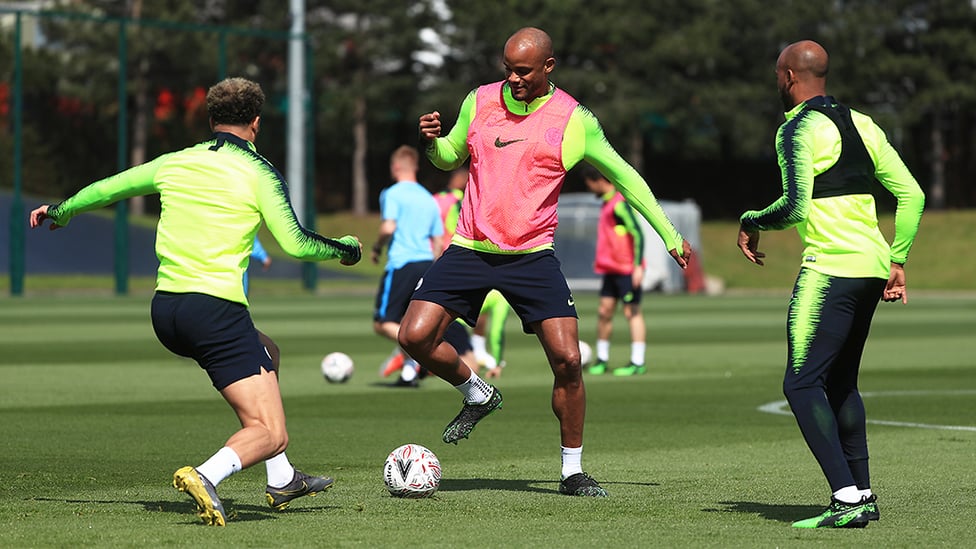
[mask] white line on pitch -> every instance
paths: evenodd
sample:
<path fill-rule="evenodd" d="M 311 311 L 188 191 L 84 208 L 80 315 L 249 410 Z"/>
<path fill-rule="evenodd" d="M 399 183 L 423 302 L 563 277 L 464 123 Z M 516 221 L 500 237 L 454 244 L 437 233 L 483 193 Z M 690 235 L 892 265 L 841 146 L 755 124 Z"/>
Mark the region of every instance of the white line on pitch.
<path fill-rule="evenodd" d="M 950 390 L 944 391 L 932 390 L 924 391 L 892 391 L 862 392 L 861 397 L 906 396 L 947 395 L 969 395 L 976 394 L 976 390 Z M 976 432 L 976 427 L 972 426 L 941 425 L 920 423 L 867 419 L 867 423 L 882 425 L 928 429 Z M 793 415 L 788 408 L 788 401 L 782 400 L 765 404 L 757 408 L 759 411 L 779 415 Z"/>

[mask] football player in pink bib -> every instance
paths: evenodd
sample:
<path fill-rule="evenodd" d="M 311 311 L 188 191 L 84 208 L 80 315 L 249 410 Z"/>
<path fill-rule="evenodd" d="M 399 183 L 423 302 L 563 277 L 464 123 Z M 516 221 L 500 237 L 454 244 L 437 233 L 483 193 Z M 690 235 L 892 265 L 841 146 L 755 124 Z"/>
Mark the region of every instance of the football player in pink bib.
<path fill-rule="evenodd" d="M 692 251 L 667 217 L 641 176 L 610 146 L 595 115 L 548 80 L 555 65 L 551 38 L 539 28 L 522 28 L 509 38 L 504 47 L 505 80 L 475 88 L 462 102 L 456 125 L 443 137 L 439 112 L 421 115 L 419 123 L 420 136 L 427 142 L 426 155 L 438 169 L 453 170 L 470 158 L 469 177 L 456 230 L 449 247 L 425 275 L 412 298 L 399 330 L 399 344 L 426 368 L 457 388 L 463 395 L 463 409 L 444 431 L 443 440 L 450 444 L 467 437 L 481 419 L 502 406 L 502 393 L 479 377 L 442 338 L 446 327 L 458 317 L 474 327 L 487 292 L 497 288 L 521 319 L 525 331 L 537 335 L 554 375 L 552 408 L 560 423 L 562 467 L 559 491 L 567 495 L 605 497 L 608 493 L 581 468 L 585 399 L 578 340 L 578 319 L 574 300 L 553 250 L 553 239 L 557 223 L 557 201 L 567 171 L 584 159 L 605 174 L 662 238 L 675 261 L 684 268 Z"/>

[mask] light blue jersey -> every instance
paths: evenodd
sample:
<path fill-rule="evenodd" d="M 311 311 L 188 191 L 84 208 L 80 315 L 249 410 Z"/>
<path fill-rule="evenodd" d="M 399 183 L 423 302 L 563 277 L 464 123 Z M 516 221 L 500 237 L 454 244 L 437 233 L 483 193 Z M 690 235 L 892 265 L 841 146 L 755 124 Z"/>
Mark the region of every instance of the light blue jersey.
<path fill-rule="evenodd" d="M 389 245 L 388 258 L 386 269 L 398 269 L 409 263 L 420 261 L 430 261 L 434 259 L 430 238 L 443 235 L 443 226 L 438 205 L 430 192 L 417 182 L 400 181 L 380 193 L 380 207 L 382 220 L 392 220 L 396 222 L 396 228 Z"/>

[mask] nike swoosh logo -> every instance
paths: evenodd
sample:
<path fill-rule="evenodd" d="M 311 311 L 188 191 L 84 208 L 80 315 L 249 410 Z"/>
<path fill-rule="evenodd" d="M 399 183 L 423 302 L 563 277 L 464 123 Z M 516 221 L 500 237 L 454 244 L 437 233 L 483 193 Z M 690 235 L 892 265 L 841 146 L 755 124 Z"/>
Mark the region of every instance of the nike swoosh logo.
<path fill-rule="evenodd" d="M 307 484 L 303 479 L 301 487 L 294 490 L 279 490 L 279 493 L 283 495 L 288 495 L 299 494 L 305 492 L 308 488 Z"/>
<path fill-rule="evenodd" d="M 572 307 L 573 306 L 575 305 L 575 301 L 571 298 L 570 297 L 567 301 L 568 306 Z"/>
<path fill-rule="evenodd" d="M 496 138 L 494 144 L 497 148 L 501 148 L 517 142 L 525 141 L 527 139 L 516 139 L 508 141 L 501 141 L 500 136 Z"/>

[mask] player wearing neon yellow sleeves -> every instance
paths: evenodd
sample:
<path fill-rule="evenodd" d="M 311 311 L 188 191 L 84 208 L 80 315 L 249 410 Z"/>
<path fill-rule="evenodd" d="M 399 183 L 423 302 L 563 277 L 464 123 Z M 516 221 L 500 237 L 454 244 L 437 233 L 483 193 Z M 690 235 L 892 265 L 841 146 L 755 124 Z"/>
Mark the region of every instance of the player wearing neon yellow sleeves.
<path fill-rule="evenodd" d="M 156 290 L 177 293 L 198 292 L 247 305 L 242 280 L 252 249 L 255 236 L 263 220 L 285 253 L 302 260 L 358 259 L 358 246 L 352 237 L 326 238 L 302 227 L 290 205 L 286 183 L 274 166 L 257 152 L 254 144 L 230 133 L 216 132 L 212 139 L 180 151 L 163 155 L 151 161 L 91 184 L 46 213 L 56 225 L 66 226 L 72 217 L 131 197 L 159 193 L 161 201 L 161 212 L 157 228 L 156 253 L 160 262 Z"/>
<path fill-rule="evenodd" d="M 747 211 L 740 217 L 739 247 L 748 260 L 762 266 L 764 254 L 758 251 L 760 231 L 796 227 L 804 245 L 802 265 L 793 290 L 788 313 L 788 356 L 783 388 L 804 439 L 819 464 L 832 490 L 831 504 L 823 514 L 793 523 L 797 528 L 863 527 L 880 516 L 870 482 L 864 408 L 857 386 L 860 360 L 878 300 L 907 302 L 904 265 L 920 222 L 924 201 L 923 192 L 881 130 L 869 117 L 845 106 L 826 94 L 827 53 L 818 43 L 807 41 L 790 44 L 780 55 L 776 65 L 777 82 L 787 115 L 777 134 L 776 145 L 782 176 L 783 196 L 762 211 Z M 876 180 L 897 198 L 894 239 L 890 247 L 879 229 L 871 187 Z"/>
<path fill-rule="evenodd" d="M 518 181 L 495 183 L 479 193 L 473 194 L 473 186 L 469 185 L 462 203 L 461 220 L 452 243 L 472 249 L 497 252 L 507 250 L 523 252 L 551 247 L 555 226 L 556 197 L 561 186 L 537 191 L 538 195 L 523 196 L 528 190 L 517 187 Z M 598 119 L 584 105 L 576 104 L 571 113 L 560 140 L 562 168 L 567 171 L 584 159 L 605 174 L 626 199 L 651 225 L 660 236 L 668 250 L 682 250 L 683 240 L 660 206 L 643 177 L 619 155 L 607 140 Z M 471 236 L 488 232 L 478 230 L 479 226 L 493 222 L 480 212 L 499 202 L 508 203 L 507 208 L 521 207 L 526 212 L 534 212 L 533 218 L 545 218 L 550 224 L 544 229 L 547 236 L 540 243 L 515 240 L 496 242 Z M 443 170 L 452 170 L 463 164 L 468 157 L 467 141 L 470 126 L 477 114 L 477 89 L 471 91 L 462 102 L 456 124 L 445 137 L 433 141 L 427 149 L 427 156 L 435 166 Z M 530 115 L 547 103 L 557 89 L 550 83 L 548 93 L 527 103 L 514 99 L 507 88 L 500 95 L 507 111 L 524 116 Z M 529 199 L 527 204 L 514 204 L 509 199 L 513 194 L 522 199 Z M 532 225 L 531 230 L 512 231 L 523 236 L 539 230 Z"/>
<path fill-rule="evenodd" d="M 294 499 L 326 490 L 334 483 L 330 477 L 308 475 L 293 467 L 284 452 L 289 441 L 278 382 L 280 351 L 273 341 L 254 327 L 247 306 L 243 278 L 258 228 L 263 221 L 286 253 L 305 260 L 337 259 L 349 266 L 361 259 L 361 245 L 356 237 L 327 238 L 301 227 L 289 203 L 286 183 L 274 167 L 257 153 L 253 143 L 258 133 L 264 94 L 257 82 L 231 77 L 209 88 L 206 101 L 214 138 L 91 184 L 55 207 L 43 205 L 30 212 L 30 227 L 37 227 L 50 218 L 52 230 L 68 224 L 73 216 L 134 196 L 159 192 L 162 206 L 156 237 L 156 250 L 160 263 L 151 309 L 152 326 L 160 342 L 174 354 L 194 359 L 207 373 L 215 387 L 234 410 L 241 426 L 215 454 L 198 466 L 182 466 L 173 475 L 173 487 L 192 496 L 199 516 L 209 525 L 224 526 L 228 517 L 215 490 L 222 479 L 263 460 L 267 470 L 266 502 L 276 510 L 284 509 Z M 209 424 L 215 419 L 205 415 L 196 421 Z M 186 432 L 193 433 L 195 425 L 187 423 Z"/>
<path fill-rule="evenodd" d="M 418 126 L 432 164 L 444 170 L 455 169 L 470 157 L 469 177 L 453 242 L 425 275 L 421 285 L 415 291 L 399 332 L 400 345 L 419 362 L 463 394 L 463 409 L 445 428 L 442 439 L 449 444 L 467 438 L 479 421 L 502 406 L 501 392 L 478 376 L 476 370 L 459 359 L 453 348 L 442 341 L 445 329 L 457 317 L 474 326 L 487 293 L 494 288 L 502 294 L 522 321 L 524 331 L 537 334 L 554 377 L 551 406 L 559 421 L 562 459 L 560 493 L 576 496 L 604 497 L 607 492 L 581 468 L 585 391 L 581 371 L 577 314 L 574 300 L 553 250 L 558 198 L 568 170 L 584 158 L 604 172 L 660 235 L 676 262 L 684 268 L 691 249 L 674 228 L 639 174 L 609 145 L 596 118 L 567 93 L 548 81 L 555 64 L 551 38 L 539 28 L 522 28 L 510 37 L 504 47 L 505 80 L 476 87 L 463 101 L 456 124 L 444 137 L 438 111 L 421 115 Z"/>

